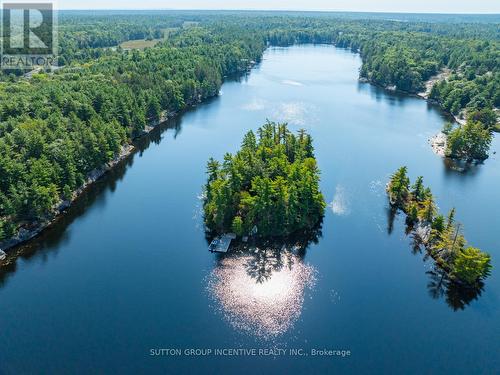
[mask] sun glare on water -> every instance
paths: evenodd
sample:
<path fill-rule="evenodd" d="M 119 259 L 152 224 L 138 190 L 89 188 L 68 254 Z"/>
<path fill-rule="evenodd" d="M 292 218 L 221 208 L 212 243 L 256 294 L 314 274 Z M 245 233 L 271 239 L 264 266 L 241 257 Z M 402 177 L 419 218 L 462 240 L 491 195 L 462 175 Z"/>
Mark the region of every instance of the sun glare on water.
<path fill-rule="evenodd" d="M 314 270 L 311 266 L 304 264 L 300 257 L 289 251 L 280 252 L 265 250 L 259 250 L 252 254 L 236 255 L 221 259 L 210 275 L 208 286 L 209 292 L 216 302 L 222 314 L 234 328 L 264 338 L 274 338 L 288 331 L 294 324 L 300 316 L 303 307 L 305 290 L 314 285 Z"/>

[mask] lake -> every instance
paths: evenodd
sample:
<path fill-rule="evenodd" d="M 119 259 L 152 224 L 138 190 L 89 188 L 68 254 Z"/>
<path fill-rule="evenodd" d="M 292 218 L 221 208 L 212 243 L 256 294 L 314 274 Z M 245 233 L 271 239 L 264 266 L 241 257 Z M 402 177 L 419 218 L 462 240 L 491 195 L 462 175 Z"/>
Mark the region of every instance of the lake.
<path fill-rule="evenodd" d="M 16 263 L 0 271 L 0 374 L 37 373 L 139 373 L 147 372 L 194 373 L 324 373 L 336 371 L 340 373 L 487 373 L 500 367 L 498 340 L 500 336 L 500 255 L 498 235 L 500 204 L 500 165 L 498 154 L 465 172 L 456 171 L 432 152 L 427 140 L 441 129 L 447 118 L 439 109 L 418 98 L 389 92 L 357 80 L 361 61 L 359 55 L 330 46 L 301 46 L 267 49 L 263 59 L 246 77 L 224 83 L 220 96 L 172 120 L 137 143 L 140 150 L 92 187 L 58 224 L 22 248 Z M 267 120 L 287 121 L 293 131 L 304 127 L 312 135 L 321 175 L 321 189 L 328 203 L 320 239 L 303 250 L 270 248 L 222 256 L 209 253 L 203 227 L 200 196 L 205 179 L 205 165 L 210 156 L 221 160 L 225 152 L 236 152 L 246 131 L 256 129 Z M 413 181 L 420 174 L 432 190 L 443 213 L 455 206 L 467 240 L 473 245 L 491 253 L 494 269 L 481 292 L 469 296 L 445 286 L 424 254 L 413 251 L 411 236 L 406 236 L 403 216 L 390 217 L 384 187 L 391 173 L 405 164 Z M 312 350 L 344 350 L 345 356 L 313 355 Z M 498 135 L 491 151 L 500 151 Z"/>

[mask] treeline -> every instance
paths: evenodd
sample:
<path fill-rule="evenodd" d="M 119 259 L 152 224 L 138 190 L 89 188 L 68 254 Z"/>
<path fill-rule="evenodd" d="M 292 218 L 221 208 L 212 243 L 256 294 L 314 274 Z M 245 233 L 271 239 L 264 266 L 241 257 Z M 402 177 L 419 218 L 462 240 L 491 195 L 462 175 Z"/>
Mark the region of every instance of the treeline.
<path fill-rule="evenodd" d="M 250 60 L 259 60 L 265 44 L 243 39 L 222 42 L 217 35 L 210 36 L 208 31 L 192 30 L 178 36 L 171 44 L 144 51 L 123 52 L 104 57 L 93 63 L 62 69 L 53 74 L 35 74 L 31 80 L 2 84 L 0 93 L 0 239 L 11 237 L 23 223 L 50 217 L 55 207 L 61 199 L 70 199 L 73 191 L 83 183 L 89 172 L 102 166 L 118 154 L 122 145 L 143 132 L 146 124 L 159 120 L 163 111 L 175 112 L 217 94 L 224 76 L 246 69 Z"/>
<path fill-rule="evenodd" d="M 277 236 L 286 236 L 294 233 L 311 231 L 318 227 L 323 217 L 325 204 L 323 196 L 319 190 L 319 172 L 314 155 L 311 137 L 302 129 L 296 136 L 288 130 L 287 125 L 268 122 L 258 130 L 258 137 L 251 130 L 245 135 L 240 149 L 235 155 L 225 154 L 223 163 L 218 162 L 213 159 L 209 160 L 207 168 L 208 180 L 205 188 L 204 215 L 206 225 L 210 230 L 218 233 L 233 232 L 239 236 L 248 235 L 256 230 L 260 237 Z"/>
<path fill-rule="evenodd" d="M 500 52 L 498 24 L 485 25 L 469 24 L 438 24 L 365 21 L 346 22 L 341 19 L 335 22 L 325 23 L 323 19 L 296 19 L 285 25 L 276 24 L 268 27 L 266 37 L 269 43 L 275 45 L 288 45 L 298 43 L 328 43 L 360 52 L 363 62 L 360 74 L 362 78 L 381 86 L 412 93 L 424 92 L 426 81 L 444 71 L 450 72 L 449 76 L 433 85 L 429 97 L 441 105 L 444 109 L 467 122 L 463 127 L 455 129 L 448 137 L 448 156 L 469 161 L 487 159 L 492 136 L 491 132 L 500 130 L 498 111 L 500 104 Z"/>
<path fill-rule="evenodd" d="M 363 20 L 324 14 L 229 13 L 155 12 L 124 13 L 62 12 L 60 19 L 60 55 L 63 68 L 53 72 L 36 74 L 30 79 L 20 77 L 24 72 L 0 72 L 0 238 L 10 237 L 22 223 L 47 217 L 60 199 L 68 199 L 75 188 L 81 185 L 88 173 L 116 156 L 122 145 L 143 132 L 146 123 L 160 120 L 163 111 L 173 112 L 217 94 L 224 77 L 243 71 L 254 61 L 259 61 L 267 45 L 287 45 L 297 43 L 331 43 L 360 52 L 363 59 L 361 75 L 380 85 L 392 85 L 412 92 L 421 90 L 424 80 L 446 66 L 455 72 L 448 82 L 437 86 L 432 96 L 451 109 L 474 108 L 474 120 L 490 129 L 486 122 L 497 122 L 492 108 L 498 104 L 498 48 L 499 30 L 496 24 L 462 24 Z M 155 47 L 140 51 L 124 51 L 115 47 L 124 40 L 156 38 L 168 31 L 168 37 Z M 467 142 L 456 142 L 463 150 Z"/>
<path fill-rule="evenodd" d="M 500 107 L 500 50 L 497 42 L 487 41 L 471 41 L 463 44 L 458 48 L 450 49 L 450 57 L 447 65 L 453 72 L 450 77 L 435 84 L 429 97 L 436 100 L 447 110 L 453 114 L 465 116 L 461 111 L 465 110 L 469 112 L 486 109 L 490 110 L 496 107 Z"/>
<path fill-rule="evenodd" d="M 133 40 L 161 39 L 168 30 L 182 27 L 185 18 L 164 14 L 160 16 L 153 13 L 145 13 L 141 14 L 121 12 L 116 13 L 67 11 L 68 12 L 60 12 L 58 33 L 59 45 L 59 65 L 66 65 L 76 62 L 88 61 L 111 53 L 110 47 L 118 47 L 122 42 Z"/>
<path fill-rule="evenodd" d="M 409 227 L 415 230 L 415 234 L 419 236 L 429 255 L 435 260 L 436 264 L 446 272 L 452 280 L 469 285 L 474 286 L 489 275 L 492 267 L 490 255 L 477 248 L 468 245 L 461 231 L 461 225 L 455 222 L 455 209 L 451 210 L 446 217 L 438 213 L 432 192 L 423 183 L 423 177 L 418 177 L 414 184 L 410 185 L 410 180 L 407 175 L 407 167 L 401 167 L 392 175 L 387 187 L 387 191 L 391 206 L 394 210 L 402 210 L 406 215 L 406 222 Z"/>
<path fill-rule="evenodd" d="M 350 20 L 325 16 L 316 18 L 310 17 L 271 17 L 262 22 L 249 17 L 242 21 L 247 29 L 264 32 L 267 40 L 272 45 L 288 45 L 300 43 L 329 43 L 361 53 L 363 63 L 360 75 L 381 86 L 393 86 L 397 89 L 413 93 L 422 91 L 427 80 L 445 68 L 449 69 L 453 74 L 434 89 L 430 96 L 455 115 L 464 109 L 479 110 L 485 108 L 491 109 L 499 106 L 500 86 L 500 50 L 499 46 L 500 30 L 498 23 L 488 24 L 405 22 L 374 20 Z"/>
<path fill-rule="evenodd" d="M 363 19 L 341 14 L 316 14 L 257 12 L 253 13 L 233 12 L 222 13 L 204 12 L 84 12 L 62 12 L 60 16 L 59 40 L 60 48 L 60 63 L 64 65 L 92 60 L 115 53 L 108 47 L 117 47 L 121 42 L 135 39 L 162 38 L 166 33 L 181 34 L 186 25 L 192 25 L 211 30 L 211 34 L 233 39 L 244 37 L 280 46 L 298 43 L 332 43 L 361 53 L 363 64 L 360 75 L 379 85 L 415 93 L 423 90 L 425 81 L 445 68 L 450 69 L 451 76 L 434 87 L 430 97 L 437 101 L 447 110 L 456 115 L 471 110 L 492 109 L 499 106 L 500 95 L 499 48 L 500 30 L 498 23 L 463 23 L 444 22 L 436 22 L 439 17 L 431 22 L 418 21 L 410 22 L 376 19 Z"/>

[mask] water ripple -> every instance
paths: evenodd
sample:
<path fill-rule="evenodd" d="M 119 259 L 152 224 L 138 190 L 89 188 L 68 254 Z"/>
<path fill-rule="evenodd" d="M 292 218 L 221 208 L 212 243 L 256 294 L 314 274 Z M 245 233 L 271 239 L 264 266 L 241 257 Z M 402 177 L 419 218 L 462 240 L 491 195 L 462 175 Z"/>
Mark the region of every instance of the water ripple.
<path fill-rule="evenodd" d="M 312 266 L 304 264 L 300 257 L 288 250 L 282 251 L 254 249 L 254 251 L 222 258 L 208 277 L 208 291 L 212 298 L 216 301 L 220 311 L 228 322 L 237 330 L 266 339 L 271 339 L 281 335 L 288 331 L 300 317 L 304 301 L 304 295 L 306 288 L 311 288 L 315 282 L 315 271 Z"/>

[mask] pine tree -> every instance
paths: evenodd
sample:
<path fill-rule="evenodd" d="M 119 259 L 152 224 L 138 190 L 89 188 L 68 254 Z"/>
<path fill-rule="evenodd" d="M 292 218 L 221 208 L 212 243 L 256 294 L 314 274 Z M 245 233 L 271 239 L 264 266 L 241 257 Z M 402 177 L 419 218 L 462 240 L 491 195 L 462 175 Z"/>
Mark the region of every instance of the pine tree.
<path fill-rule="evenodd" d="M 407 167 L 403 166 L 398 169 L 391 177 L 388 188 L 389 196 L 391 203 L 392 204 L 399 207 L 403 207 L 405 204 L 408 197 L 410 181 L 407 175 Z"/>
<path fill-rule="evenodd" d="M 289 131 L 286 124 L 276 124 L 269 121 L 257 130 L 258 138 L 250 131 L 244 136 L 240 150 L 234 155 L 226 154 L 222 165 L 211 158 L 207 164 L 206 199 L 204 203 L 205 221 L 208 228 L 220 232 L 231 230 L 242 235 L 257 225 L 259 236 L 285 236 L 299 230 L 312 229 L 319 223 L 324 213 L 325 203 L 319 188 L 319 171 L 313 154 L 312 141 L 309 135 L 302 130 L 297 137 Z M 307 153 L 311 157 L 304 157 Z"/>
<path fill-rule="evenodd" d="M 485 253 L 474 247 L 468 247 L 460 251 L 459 251 L 453 263 L 452 270 L 452 276 L 459 280 L 463 281 L 469 284 L 474 284 L 479 280 L 488 276 L 489 276 L 492 267 L 491 264 L 491 259 L 490 255 Z"/>
<path fill-rule="evenodd" d="M 412 186 L 412 190 L 411 192 L 413 196 L 414 199 L 418 202 L 422 202 L 425 198 L 425 188 L 423 184 L 423 177 L 419 175 L 416 180 L 414 185 Z"/>

